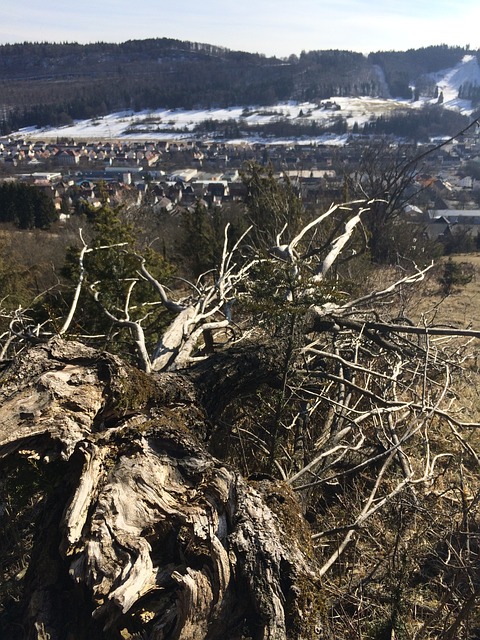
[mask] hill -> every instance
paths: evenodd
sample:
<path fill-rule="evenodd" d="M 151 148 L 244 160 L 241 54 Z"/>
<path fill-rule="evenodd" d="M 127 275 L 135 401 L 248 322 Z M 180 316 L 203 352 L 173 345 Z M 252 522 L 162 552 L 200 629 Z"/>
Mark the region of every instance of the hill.
<path fill-rule="evenodd" d="M 463 119 L 470 118 L 474 110 L 472 97 L 476 87 L 480 86 L 480 69 L 476 56 L 466 55 L 453 68 L 441 70 L 429 76 L 435 82 L 436 91 L 431 95 L 419 96 L 415 99 L 360 96 L 344 96 L 318 101 L 286 101 L 264 106 L 243 106 L 185 109 L 158 108 L 139 111 L 130 110 L 113 113 L 103 116 L 77 120 L 60 126 L 22 129 L 21 134 L 31 138 L 106 139 L 156 139 L 204 137 L 220 137 L 231 140 L 256 141 L 291 139 L 333 143 L 340 142 L 351 132 L 386 133 L 422 140 L 430 136 L 453 135 L 466 125 Z"/>
<path fill-rule="evenodd" d="M 480 73 L 477 73 L 479 52 L 443 45 L 404 52 L 377 52 L 368 56 L 350 51 L 311 51 L 281 59 L 220 48 L 205 44 L 160 38 L 156 39 L 130 41 L 119 44 L 98 43 L 89 45 L 36 43 L 6 45 L 0 46 L 0 107 L 2 132 L 7 133 L 25 126 L 66 125 L 75 120 L 101 116 L 122 110 L 216 108 L 243 105 L 270 105 L 285 101 L 318 102 L 335 98 L 370 97 L 411 99 L 420 98 L 437 99 L 439 88 L 438 74 L 464 63 L 467 55 L 472 72 L 458 88 L 456 97 L 471 101 L 471 108 L 477 108 L 480 97 Z"/>

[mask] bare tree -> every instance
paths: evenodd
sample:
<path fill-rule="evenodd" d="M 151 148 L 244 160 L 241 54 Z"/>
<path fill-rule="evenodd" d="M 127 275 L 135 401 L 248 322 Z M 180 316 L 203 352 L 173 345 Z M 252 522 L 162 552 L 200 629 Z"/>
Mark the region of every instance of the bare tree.
<path fill-rule="evenodd" d="M 412 241 L 415 237 L 417 257 L 423 249 L 421 234 L 412 234 L 413 224 L 404 224 L 403 215 L 405 206 L 421 193 L 424 188 L 417 178 L 424 168 L 424 162 L 426 158 L 468 131 L 478 125 L 475 119 L 461 131 L 450 138 L 419 153 L 417 145 L 393 143 L 386 138 L 370 141 L 363 148 L 360 159 L 353 167 L 348 165 L 343 167 L 346 193 L 352 198 L 363 197 L 372 202 L 368 212 L 364 217 L 364 223 L 368 232 L 370 254 L 373 261 L 377 263 L 396 263 L 403 257 L 405 252 L 415 253 Z M 404 241 L 406 235 L 408 240 Z"/>

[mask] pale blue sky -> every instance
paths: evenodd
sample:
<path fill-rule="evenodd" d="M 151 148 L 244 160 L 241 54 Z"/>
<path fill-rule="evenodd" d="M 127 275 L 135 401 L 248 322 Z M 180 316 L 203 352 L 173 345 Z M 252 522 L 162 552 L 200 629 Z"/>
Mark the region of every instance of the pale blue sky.
<path fill-rule="evenodd" d="M 2 0 L 0 8 L 0 44 L 28 41 L 71 42 L 120 42 L 131 39 L 167 37 L 219 45 L 232 49 L 282 56 L 299 53 L 303 50 L 344 49 L 366 53 L 379 50 L 402 50 L 437 44 L 470 45 L 472 49 L 480 48 L 480 0 L 235 0 L 137 0 Z"/>

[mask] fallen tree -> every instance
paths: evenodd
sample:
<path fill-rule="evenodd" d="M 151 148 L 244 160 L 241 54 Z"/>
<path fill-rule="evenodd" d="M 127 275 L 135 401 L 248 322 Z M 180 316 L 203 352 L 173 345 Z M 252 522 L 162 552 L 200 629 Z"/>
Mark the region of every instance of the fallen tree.
<path fill-rule="evenodd" d="M 22 484 L 22 471 L 31 464 L 50 480 L 41 486 L 32 510 L 37 522 L 21 600 L 12 609 L 9 622 L 2 630 L 2 637 L 59 638 L 245 638 L 310 638 L 315 636 L 317 604 L 315 565 L 308 529 L 290 488 L 267 480 L 249 481 L 208 454 L 203 443 L 207 423 L 191 379 L 166 373 L 150 378 L 111 356 L 98 353 L 79 344 L 55 340 L 30 350 L 2 373 L 0 451 L 3 468 L 8 468 L 11 506 L 15 504 L 14 487 Z"/>
<path fill-rule="evenodd" d="M 457 390 L 474 378 L 476 331 L 459 327 L 438 327 L 409 320 L 406 292 L 424 282 L 431 270 L 429 265 L 394 278 L 384 287 L 350 286 L 341 271 L 364 245 L 362 217 L 370 204 L 362 201 L 331 207 L 285 240 L 289 226 L 281 225 L 269 250 L 253 254 L 245 236 L 230 248 L 227 228 L 220 268 L 173 292 L 151 273 L 140 254 L 129 254 L 135 272 L 123 279 L 125 298 L 121 306 L 102 293 L 102 281 L 86 279 L 82 262 L 91 250 L 85 242 L 79 256 L 80 275 L 70 309 L 62 321 L 35 323 L 28 311 L 16 310 L 4 340 L 0 449 L 5 472 L 3 514 L 12 538 L 5 571 L 16 601 L 4 617 L 5 634 L 18 630 L 32 638 L 276 638 L 348 637 L 388 638 L 407 631 L 415 638 L 451 638 L 461 629 L 471 638 L 479 584 L 474 570 L 478 556 L 476 517 L 479 503 L 476 421 L 470 420 Z M 77 342 L 73 328 L 81 289 L 87 287 L 99 310 L 116 326 L 131 330 L 130 363 Z M 154 341 L 144 332 L 152 307 L 169 310 L 169 323 Z M 151 286 L 152 300 L 133 305 L 132 291 L 138 286 Z M 410 608 L 417 595 L 423 597 L 424 609 Z M 35 516 L 35 531 L 27 524 Z"/>

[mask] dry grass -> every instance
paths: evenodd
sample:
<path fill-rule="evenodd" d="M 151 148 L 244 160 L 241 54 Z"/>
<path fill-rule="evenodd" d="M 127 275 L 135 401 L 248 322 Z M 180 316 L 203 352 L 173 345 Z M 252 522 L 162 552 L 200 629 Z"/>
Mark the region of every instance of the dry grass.
<path fill-rule="evenodd" d="M 441 261 L 436 268 L 433 276 L 428 279 L 425 286 L 421 287 L 420 295 L 416 297 L 413 309 L 412 319 L 418 322 L 424 321 L 430 324 L 454 326 L 461 328 L 469 328 L 480 331 L 480 254 L 452 255 L 453 262 L 464 262 L 474 266 L 474 275 L 472 281 L 465 285 L 457 287 L 446 297 L 443 293 L 437 277 L 441 270 Z"/>
<path fill-rule="evenodd" d="M 480 253 L 451 256 L 455 262 L 464 262 L 474 266 L 473 280 L 466 285 L 455 287 L 447 297 L 443 291 L 439 279 L 442 274 L 442 264 L 447 258 L 442 259 L 429 273 L 423 282 L 405 290 L 400 297 L 400 304 L 394 308 L 387 306 L 384 317 L 406 317 L 414 323 L 421 326 L 441 326 L 480 331 Z M 468 422 L 480 422 L 480 338 L 455 338 L 447 346 L 447 350 L 463 357 L 462 369 L 452 370 L 452 388 L 457 398 L 455 404 L 459 419 Z M 389 269 L 377 269 L 369 280 L 370 289 L 384 289 L 405 275 L 400 271 Z M 432 348 L 437 341 L 438 346 L 445 346 L 447 338 L 431 338 Z"/>
<path fill-rule="evenodd" d="M 457 287 L 447 296 L 443 294 L 438 279 L 438 275 L 441 271 L 441 263 L 437 266 L 436 276 L 430 278 L 414 301 L 412 319 L 417 322 L 433 325 L 442 325 L 460 328 L 467 328 L 480 331 L 480 253 L 451 256 L 455 262 L 464 262 L 474 266 L 474 275 L 472 281 L 465 285 Z M 461 407 L 460 411 L 462 420 L 480 422 L 480 338 L 475 338 L 458 340 L 459 344 L 467 345 L 464 349 L 465 359 L 463 365 L 463 372 L 458 370 L 453 373 L 453 386 L 457 395 L 457 406 Z M 479 444 L 477 434 L 471 433 L 471 443 Z"/>

